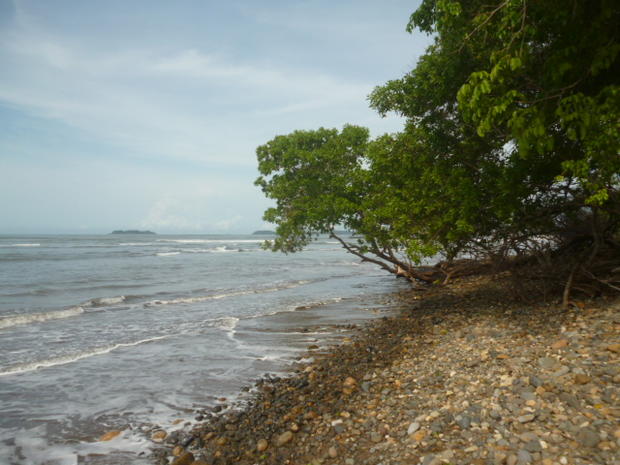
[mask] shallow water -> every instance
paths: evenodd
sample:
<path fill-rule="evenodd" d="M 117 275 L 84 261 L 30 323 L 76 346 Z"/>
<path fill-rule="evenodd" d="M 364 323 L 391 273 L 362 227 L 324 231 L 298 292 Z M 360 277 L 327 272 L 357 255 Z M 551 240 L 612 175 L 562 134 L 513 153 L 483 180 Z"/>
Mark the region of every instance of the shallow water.
<path fill-rule="evenodd" d="M 104 236 L 0 236 L 0 464 L 82 464 L 142 463 L 151 445 L 144 433 L 156 425 L 170 429 L 176 420 L 191 420 L 196 409 L 214 404 L 219 397 L 234 398 L 243 387 L 264 373 L 283 373 L 311 344 L 333 343 L 343 336 L 347 324 L 364 322 L 381 314 L 383 296 L 402 285 L 373 265 L 361 264 L 331 240 L 321 239 L 299 254 L 283 255 L 261 250 L 261 236 L 211 236 L 110 235 Z M 118 429 L 124 432 L 111 442 L 97 442 L 102 433 Z"/>

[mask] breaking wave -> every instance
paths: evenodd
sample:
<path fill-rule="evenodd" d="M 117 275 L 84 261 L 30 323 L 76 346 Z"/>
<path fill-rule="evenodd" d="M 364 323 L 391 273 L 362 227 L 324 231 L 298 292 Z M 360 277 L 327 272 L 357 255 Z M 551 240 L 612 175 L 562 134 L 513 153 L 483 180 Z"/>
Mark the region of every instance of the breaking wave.
<path fill-rule="evenodd" d="M 0 318 L 0 329 L 3 329 L 18 325 L 23 325 L 36 322 L 42 322 L 50 320 L 61 319 L 76 316 L 83 313 L 84 309 L 79 306 L 63 310 L 48 312 L 16 315 Z"/>
<path fill-rule="evenodd" d="M 197 303 L 201 302 L 245 295 L 275 292 L 282 290 L 294 288 L 312 282 L 307 280 L 303 280 L 289 283 L 274 287 L 235 291 L 220 294 L 216 294 L 201 296 L 179 298 L 167 300 L 154 300 L 144 303 L 144 307 L 175 304 L 184 304 Z"/>
<path fill-rule="evenodd" d="M 126 297 L 121 295 L 116 297 L 104 297 L 92 299 L 82 304 L 82 306 L 89 307 L 99 307 L 118 304 L 124 302 L 126 299 Z"/>
<path fill-rule="evenodd" d="M 120 343 L 104 347 L 97 348 L 77 354 L 68 355 L 40 361 L 26 363 L 10 367 L 4 371 L 0 371 L 0 376 L 22 373 L 44 368 L 71 363 L 76 361 L 94 356 L 108 353 L 119 348 L 135 346 L 145 343 L 170 337 L 171 336 L 158 336 L 129 343 Z"/>
<path fill-rule="evenodd" d="M 245 243 L 261 243 L 265 240 L 257 239 L 241 239 L 237 240 L 233 239 L 158 239 L 158 242 L 169 242 L 183 244 L 190 244 L 213 243 L 226 243 L 230 244 Z"/>

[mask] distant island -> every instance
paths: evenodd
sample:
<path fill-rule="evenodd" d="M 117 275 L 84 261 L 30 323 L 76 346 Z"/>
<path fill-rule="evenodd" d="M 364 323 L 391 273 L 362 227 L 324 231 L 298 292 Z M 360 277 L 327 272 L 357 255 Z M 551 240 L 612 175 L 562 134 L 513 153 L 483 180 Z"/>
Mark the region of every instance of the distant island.
<path fill-rule="evenodd" d="M 130 235 L 139 234 L 149 234 L 153 235 L 157 233 L 151 231 L 131 230 L 116 230 L 110 233 L 111 234 L 132 234 Z"/>
<path fill-rule="evenodd" d="M 275 231 L 267 230 L 258 230 L 251 233 L 254 235 L 275 235 Z"/>

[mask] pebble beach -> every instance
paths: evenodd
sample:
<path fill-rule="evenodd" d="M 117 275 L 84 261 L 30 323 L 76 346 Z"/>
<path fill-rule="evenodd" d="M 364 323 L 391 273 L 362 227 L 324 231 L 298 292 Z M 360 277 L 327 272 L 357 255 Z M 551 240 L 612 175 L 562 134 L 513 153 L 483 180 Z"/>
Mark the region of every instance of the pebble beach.
<path fill-rule="evenodd" d="M 156 464 L 193 465 L 218 464 L 301 464 L 390 465 L 402 464 L 551 465 L 620 464 L 620 300 L 615 295 L 577 302 L 568 310 L 561 309 L 558 302 L 523 302 L 509 293 L 506 278 L 478 276 L 425 292 L 405 291 L 398 295 L 402 308 L 399 314 L 373 322 L 339 345 L 309 352 L 312 362 L 298 365 L 290 377 L 260 379 L 251 402 L 240 408 L 216 408 L 190 430 L 154 431 L 151 438 L 156 444 L 151 460 Z"/>

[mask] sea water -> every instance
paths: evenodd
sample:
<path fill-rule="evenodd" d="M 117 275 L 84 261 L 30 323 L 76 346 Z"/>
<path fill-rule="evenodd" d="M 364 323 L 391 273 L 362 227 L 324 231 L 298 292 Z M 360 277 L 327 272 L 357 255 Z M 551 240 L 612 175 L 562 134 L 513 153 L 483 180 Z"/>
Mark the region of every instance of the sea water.
<path fill-rule="evenodd" d="M 230 236 L 106 235 L 102 236 L 0 236 L 0 464 L 52 465 L 146 463 L 151 444 L 147 432 L 157 427 L 171 430 L 193 420 L 196 410 L 213 405 L 222 397 L 233 398 L 251 381 L 267 373 L 283 374 L 312 344 L 335 343 L 349 324 L 362 322 L 381 314 L 381 297 L 399 287 L 399 283 L 372 264 L 365 264 L 343 251 L 336 242 L 322 237 L 301 253 L 286 255 L 262 250 L 263 236 Z M 100 435 L 115 429 L 123 432 L 111 441 L 99 442 Z"/>

